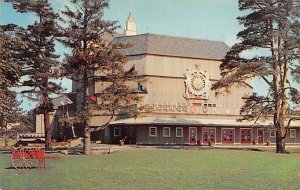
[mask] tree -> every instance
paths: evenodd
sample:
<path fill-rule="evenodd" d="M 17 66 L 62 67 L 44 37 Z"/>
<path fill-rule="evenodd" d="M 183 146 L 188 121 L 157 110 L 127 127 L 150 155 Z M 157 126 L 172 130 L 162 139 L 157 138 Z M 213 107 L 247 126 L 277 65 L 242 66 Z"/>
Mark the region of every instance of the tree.
<path fill-rule="evenodd" d="M 28 111 L 19 116 L 19 118 L 20 126 L 18 128 L 14 128 L 15 131 L 20 132 L 24 132 L 22 133 L 29 132 L 33 132 L 34 126 L 34 115 L 33 110 L 29 110 L 31 111 Z"/>
<path fill-rule="evenodd" d="M 289 127 L 292 120 L 299 118 L 288 116 L 289 108 L 289 102 L 299 103 L 296 97 L 299 96 L 299 90 L 288 80 L 291 80 L 290 72 L 298 73 L 300 53 L 300 25 L 299 21 L 300 7 L 300 0 L 239 0 L 239 10 L 246 11 L 247 15 L 238 17 L 240 24 L 244 25 L 245 29 L 241 31 L 236 35 L 242 40 L 233 46 L 224 59 L 220 67 L 222 78 L 220 81 L 213 85 L 212 89 L 228 88 L 234 84 L 239 84 L 243 85 L 246 80 L 255 77 L 261 77 L 269 87 L 269 93 L 264 96 L 260 96 L 254 93 L 246 102 L 242 108 L 241 112 L 246 120 L 265 119 L 272 115 L 274 126 L 276 130 L 276 153 L 285 153 L 285 138 Z M 262 50 L 265 55 L 248 58 L 240 56 L 245 50 Z"/>
<path fill-rule="evenodd" d="M 19 38 L 13 35 L 9 35 L 10 27 L 1 26 L 0 29 L 0 104 L 1 122 L 0 124 L 2 127 L 6 125 L 7 122 L 13 121 L 13 117 L 11 117 L 11 113 L 15 112 L 18 106 L 18 103 L 15 96 L 15 93 L 12 92 L 10 88 L 16 86 L 20 79 L 21 67 L 17 63 L 15 58 L 16 51 L 26 48 L 26 44 Z"/>
<path fill-rule="evenodd" d="M 72 0 L 74 7 L 73 11 L 69 6 L 62 12 L 64 20 L 68 25 L 64 30 L 65 38 L 61 40 L 66 46 L 72 49 L 72 54 L 66 55 L 65 62 L 66 62 L 65 69 L 70 77 L 82 86 L 78 91 L 78 97 L 81 105 L 76 118 L 84 127 L 84 154 L 91 154 L 90 145 L 90 132 L 105 128 L 111 119 L 122 111 L 128 113 L 132 113 L 132 102 L 137 102 L 140 98 L 131 91 L 126 83 L 129 81 L 137 81 L 139 80 L 134 67 L 128 70 L 123 69 L 128 59 L 117 50 L 127 47 L 126 45 L 110 43 L 117 27 L 115 21 L 106 21 L 102 20 L 104 9 L 108 7 L 108 0 Z M 93 116 L 95 111 L 104 115 L 110 115 L 110 118 L 105 125 L 95 128 L 88 125 L 89 119 Z M 95 93 L 90 90 L 91 85 L 96 82 L 102 82 L 104 87 L 97 95 L 98 104 L 89 104 L 89 97 Z"/>
<path fill-rule="evenodd" d="M 45 137 L 46 135 L 45 148 L 49 149 L 51 145 L 51 133 L 49 116 L 49 112 L 53 111 L 53 105 L 51 101 L 50 96 L 61 91 L 62 90 L 59 84 L 50 80 L 52 78 L 51 69 L 59 65 L 57 59 L 59 56 L 55 54 L 55 39 L 58 33 L 58 26 L 56 22 L 58 15 L 54 13 L 50 5 L 47 0 L 5 0 L 8 2 L 12 2 L 13 6 L 18 12 L 25 13 L 30 13 L 36 15 L 37 20 L 35 21 L 33 25 L 28 25 L 27 28 L 15 27 L 14 30 L 17 36 L 27 43 L 27 48 L 19 51 L 15 57 L 22 68 L 22 86 L 27 87 L 21 92 L 29 97 L 36 97 L 40 104 L 37 110 L 44 115 Z"/>
<path fill-rule="evenodd" d="M 16 93 L 12 92 L 11 87 L 15 87 L 20 78 L 21 69 L 14 58 L 16 50 L 18 50 L 26 48 L 26 44 L 19 38 L 13 35 L 7 34 L 10 32 L 9 27 L 0 26 L 0 31 L 0 128 L 4 129 L 5 141 L 5 149 L 7 146 L 8 127 L 9 123 L 14 123 L 17 121 L 17 117 L 21 111 L 19 107 L 19 103 L 16 99 Z"/>

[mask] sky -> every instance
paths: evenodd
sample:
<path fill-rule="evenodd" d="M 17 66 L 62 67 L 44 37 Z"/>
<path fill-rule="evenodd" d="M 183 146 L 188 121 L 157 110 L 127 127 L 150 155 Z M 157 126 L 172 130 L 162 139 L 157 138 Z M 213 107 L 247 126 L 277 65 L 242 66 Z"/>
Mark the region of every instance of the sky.
<path fill-rule="evenodd" d="M 110 0 L 110 4 L 109 8 L 105 10 L 104 19 L 114 21 L 118 21 L 120 27 L 118 30 L 119 33 L 123 33 L 128 14 L 131 12 L 136 21 L 138 34 L 149 33 L 183 37 L 198 39 L 204 39 L 218 41 L 224 41 L 227 45 L 231 46 L 238 41 L 236 38 L 236 34 L 243 29 L 236 18 L 242 14 L 238 8 L 238 0 Z M 25 27 L 30 24 L 36 19 L 34 15 L 17 13 L 9 3 L 5 3 L 1 0 L 0 5 L 0 25 L 14 23 Z M 55 10 L 63 10 L 68 1 L 64 0 L 48 0 L 52 4 Z M 265 91 L 266 87 L 262 85 L 258 80 L 254 80 L 254 91 L 262 93 Z M 24 99 L 22 106 L 25 109 L 29 109 L 33 108 L 35 104 Z M 71 81 L 64 81 L 62 85 L 70 90 L 71 85 Z M 59 46 L 56 51 L 61 54 L 65 49 Z M 248 56 L 251 56 L 252 52 L 248 52 Z"/>

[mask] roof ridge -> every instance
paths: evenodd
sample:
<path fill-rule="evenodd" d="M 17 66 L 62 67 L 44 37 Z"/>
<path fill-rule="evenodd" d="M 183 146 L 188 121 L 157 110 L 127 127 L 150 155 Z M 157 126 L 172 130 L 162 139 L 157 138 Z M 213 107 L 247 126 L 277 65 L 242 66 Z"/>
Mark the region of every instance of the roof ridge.
<path fill-rule="evenodd" d="M 197 58 L 217 60 L 223 59 L 226 53 L 230 48 L 227 44 L 221 41 L 214 41 L 181 37 L 170 36 L 157 34 L 144 33 L 146 34 L 141 34 L 129 36 L 124 36 L 116 37 L 116 42 L 132 43 L 134 46 L 130 48 L 125 51 L 127 55 L 149 54 L 153 54 L 169 56 L 175 56 L 184 57 Z"/>
<path fill-rule="evenodd" d="M 123 35 L 123 34 L 120 36 L 114 37 L 117 38 L 121 38 L 126 37 L 127 38 L 131 38 L 139 36 L 147 35 L 150 33 L 144 33 L 144 34 L 130 35 Z"/>
<path fill-rule="evenodd" d="M 187 40 L 191 40 L 196 41 L 194 40 L 198 41 L 196 40 L 201 41 L 206 41 L 219 43 L 223 43 L 227 45 L 224 41 L 213 40 L 205 39 L 194 38 L 190 37 L 176 36 L 172 36 L 164 34 L 158 34 L 150 33 L 146 33 L 147 35 L 158 36 L 166 37 L 170 38 L 174 38 Z M 139 34 L 142 35 L 144 34 Z"/>
<path fill-rule="evenodd" d="M 205 41 L 218 43 L 222 43 L 229 47 L 224 41 L 212 40 L 207 39 L 203 39 L 188 37 L 177 36 L 173 36 L 162 34 L 146 33 L 142 33 L 144 34 L 140 34 L 128 36 L 125 37 L 134 37 L 146 35 L 147 36 L 160 36 L 170 38 L 174 38 L 187 40 L 198 41 Z M 124 37 L 124 34 L 123 36 L 118 36 L 114 38 L 117 38 Z"/>
<path fill-rule="evenodd" d="M 135 22 L 135 20 L 131 12 L 130 12 L 127 19 L 127 22 Z"/>

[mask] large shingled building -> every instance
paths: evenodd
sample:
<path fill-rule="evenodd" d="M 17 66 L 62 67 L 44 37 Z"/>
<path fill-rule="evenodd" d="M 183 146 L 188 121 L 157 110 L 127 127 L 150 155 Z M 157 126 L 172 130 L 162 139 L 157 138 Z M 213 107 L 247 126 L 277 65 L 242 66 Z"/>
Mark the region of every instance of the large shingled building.
<path fill-rule="evenodd" d="M 270 121 L 262 122 L 236 122 L 240 115 L 240 109 L 243 105 L 246 97 L 252 94 L 252 81 L 247 81 L 246 85 L 242 86 L 234 86 L 222 93 L 218 93 L 211 90 L 210 86 L 221 78 L 219 67 L 221 62 L 229 48 L 224 42 L 193 39 L 153 34 L 136 34 L 136 24 L 130 13 L 126 26 L 125 35 L 116 37 L 113 41 L 117 43 L 131 44 L 130 48 L 124 49 L 122 53 L 128 56 L 128 67 L 134 65 L 140 75 L 144 76 L 148 80 L 144 84 L 137 86 L 138 90 L 143 98 L 142 106 L 144 109 L 140 111 L 137 118 L 126 118 L 116 119 L 110 123 L 109 127 L 93 136 L 94 140 L 100 140 L 105 143 L 118 143 L 120 139 L 125 139 L 126 143 L 143 144 L 245 144 L 251 144 L 254 142 L 258 144 L 263 144 L 267 142 L 275 143 L 275 131 L 269 127 L 273 125 Z M 300 129 L 295 127 L 297 122 L 294 122 L 287 138 L 287 143 L 300 143 L 296 136 L 300 137 Z M 103 124 L 102 116 L 95 116 L 91 121 L 91 125 L 95 126 Z M 94 84 L 94 94 L 100 93 L 101 89 L 101 84 Z"/>
<path fill-rule="evenodd" d="M 240 117 L 240 109 L 244 104 L 246 98 L 251 95 L 253 89 L 251 79 L 242 86 L 234 86 L 221 93 L 211 90 L 211 85 L 220 79 L 220 63 L 230 48 L 223 42 L 193 39 L 153 34 L 137 34 L 135 21 L 131 13 L 127 21 L 124 34 L 114 38 L 112 42 L 132 45 L 121 52 L 128 56 L 128 68 L 134 65 L 139 74 L 147 79 L 145 83 L 136 86 L 138 93 L 143 96 L 142 109 L 139 113 L 137 118 L 128 118 L 116 117 L 107 128 L 92 135 L 92 140 L 100 140 L 104 143 L 118 143 L 121 139 L 130 144 L 170 144 L 201 144 L 205 145 L 210 144 L 234 145 L 275 143 L 275 131 L 272 127 L 272 121 L 258 122 L 236 122 Z M 285 142 L 292 144 L 300 144 L 300 121 L 293 121 Z M 106 122 L 105 117 L 100 115 L 95 115 L 90 122 L 90 126 L 100 126 Z M 101 83 L 95 83 L 89 91 L 93 96 L 101 92 Z M 73 89 L 79 88 L 74 81 Z"/>

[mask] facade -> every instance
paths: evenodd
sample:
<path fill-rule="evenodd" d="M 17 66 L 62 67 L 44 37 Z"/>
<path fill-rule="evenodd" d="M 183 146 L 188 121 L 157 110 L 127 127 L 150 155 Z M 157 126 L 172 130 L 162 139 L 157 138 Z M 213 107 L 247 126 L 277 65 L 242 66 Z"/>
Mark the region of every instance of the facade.
<path fill-rule="evenodd" d="M 83 134 L 82 129 L 76 128 L 76 130 L 74 126 L 72 126 L 63 120 L 68 117 L 72 115 L 73 115 L 76 109 L 76 104 L 74 103 L 76 100 L 76 94 L 72 93 L 68 93 L 70 94 L 64 94 L 60 96 L 53 99 L 52 100 L 53 105 L 54 107 L 54 111 L 49 113 L 49 117 L 51 129 L 52 138 L 60 141 L 70 139 Z M 44 119 L 44 115 L 42 114 L 37 113 L 35 109 L 34 113 L 35 117 L 34 122 L 34 132 L 37 134 L 41 134 L 45 133 Z"/>
<path fill-rule="evenodd" d="M 137 105 L 140 111 L 136 118 L 124 118 L 117 115 L 107 128 L 92 134 L 92 141 L 100 140 L 104 143 L 118 143 L 122 139 L 128 144 L 166 145 L 185 144 L 194 145 L 198 144 L 205 145 L 211 144 L 222 145 L 242 145 L 275 143 L 275 131 L 272 127 L 272 120 L 253 122 L 236 122 L 241 118 L 240 109 L 244 104 L 246 98 L 252 94 L 253 88 L 251 79 L 242 85 L 236 85 L 221 92 L 211 91 L 211 85 L 221 78 L 219 66 L 229 48 L 225 43 L 214 41 L 193 39 L 153 34 L 137 34 L 135 21 L 131 13 L 127 21 L 124 34 L 113 39 L 114 42 L 133 45 L 121 52 L 128 56 L 128 69 L 134 65 L 139 74 L 147 79 L 145 83 L 131 85 L 143 98 L 141 105 Z M 289 144 L 300 144 L 300 121 L 292 121 L 285 141 Z M 88 124 L 97 127 L 103 125 L 109 116 L 95 115 Z M 89 93 L 93 97 L 100 93 L 103 88 L 101 83 L 96 83 L 90 86 Z M 80 84 L 73 82 L 73 92 L 80 88 Z M 76 103 L 81 95 L 77 95 L 72 106 L 77 109 Z M 55 125 L 59 128 L 63 123 Z"/>
<path fill-rule="evenodd" d="M 137 118 L 116 118 L 107 128 L 93 137 L 107 143 L 118 143 L 120 139 L 124 139 L 125 143 L 144 144 L 193 144 L 200 144 L 241 145 L 275 143 L 275 131 L 272 127 L 272 120 L 261 122 L 237 122 L 237 119 L 241 118 L 240 109 L 244 104 L 246 98 L 252 94 L 252 81 L 248 81 L 243 85 L 236 85 L 222 92 L 212 91 L 210 86 L 221 78 L 219 65 L 229 49 L 225 43 L 213 41 L 193 39 L 152 34 L 136 35 L 136 26 L 130 13 L 126 26 L 125 35 L 117 37 L 113 41 L 133 45 L 122 52 L 128 56 L 128 68 L 134 65 L 140 75 L 144 76 L 148 81 L 137 87 L 143 98 L 142 104 L 137 106 L 142 108 Z M 300 144 L 300 121 L 293 121 L 285 142 L 292 144 Z M 97 116 L 90 123 L 94 126 L 104 122 L 105 117 Z M 94 94 L 101 92 L 101 84 L 95 83 L 94 88 Z"/>

